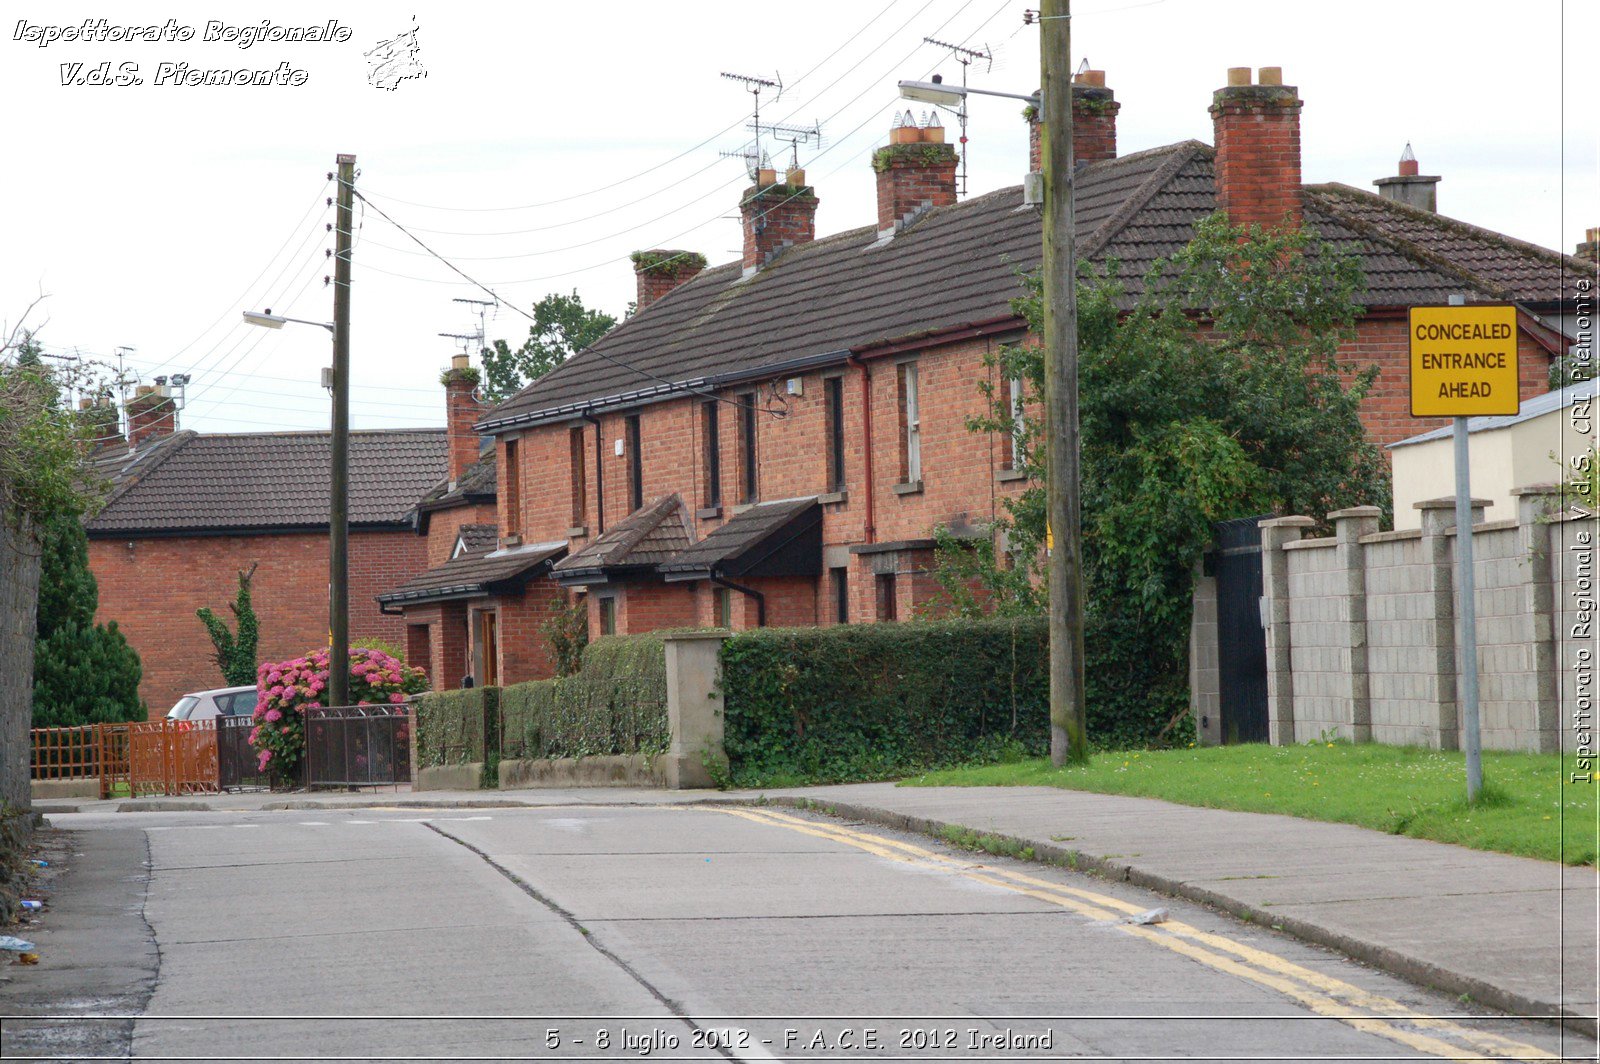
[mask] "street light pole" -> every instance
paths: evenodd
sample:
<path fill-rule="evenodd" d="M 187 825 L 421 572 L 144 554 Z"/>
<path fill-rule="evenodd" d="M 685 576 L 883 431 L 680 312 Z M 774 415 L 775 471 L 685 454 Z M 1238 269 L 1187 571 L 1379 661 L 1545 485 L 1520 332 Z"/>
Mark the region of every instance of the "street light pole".
<path fill-rule="evenodd" d="M 332 427 L 331 440 L 330 550 L 329 608 L 330 614 L 329 706 L 349 705 L 348 528 L 350 293 L 353 190 L 355 155 L 340 153 L 337 157 L 336 253 L 334 270 Z"/>
<path fill-rule="evenodd" d="M 1070 0 L 1041 0 L 1041 128 L 1044 193 L 1043 276 L 1044 390 L 1047 472 L 1047 514 L 1053 541 L 1048 565 L 1049 585 L 1051 761 L 1056 766 L 1087 760 L 1084 642 L 1084 605 L 1080 527 L 1080 455 L 1078 402 L 1078 362 L 1070 55 Z"/>

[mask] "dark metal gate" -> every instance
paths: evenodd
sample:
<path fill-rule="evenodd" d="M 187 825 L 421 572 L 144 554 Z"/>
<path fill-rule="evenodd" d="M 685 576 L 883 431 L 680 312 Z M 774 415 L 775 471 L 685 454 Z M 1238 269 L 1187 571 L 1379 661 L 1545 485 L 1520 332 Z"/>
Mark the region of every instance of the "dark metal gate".
<path fill-rule="evenodd" d="M 398 786 L 411 780 L 409 707 L 403 704 L 316 708 L 305 711 L 306 741 L 305 768 L 307 789 L 318 787 Z"/>
<path fill-rule="evenodd" d="M 1221 732 L 1223 743 L 1265 742 L 1269 739 L 1265 632 L 1261 616 L 1263 577 L 1259 522 L 1270 514 L 1216 523 L 1215 532 L 1214 572 L 1216 580 Z"/>

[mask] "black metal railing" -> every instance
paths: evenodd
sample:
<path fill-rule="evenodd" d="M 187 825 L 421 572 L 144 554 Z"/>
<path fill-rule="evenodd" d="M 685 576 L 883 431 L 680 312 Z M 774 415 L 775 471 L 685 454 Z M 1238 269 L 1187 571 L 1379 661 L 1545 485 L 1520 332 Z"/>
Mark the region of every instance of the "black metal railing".
<path fill-rule="evenodd" d="M 306 711 L 305 783 L 307 788 L 334 787 L 395 786 L 411 782 L 409 707 L 404 704 L 316 708 Z"/>
<path fill-rule="evenodd" d="M 219 786 L 222 790 L 265 789 L 270 788 L 271 780 L 268 773 L 259 767 L 259 753 L 250 743 L 250 734 L 256 722 L 249 716 L 219 716 L 216 720 Z"/>

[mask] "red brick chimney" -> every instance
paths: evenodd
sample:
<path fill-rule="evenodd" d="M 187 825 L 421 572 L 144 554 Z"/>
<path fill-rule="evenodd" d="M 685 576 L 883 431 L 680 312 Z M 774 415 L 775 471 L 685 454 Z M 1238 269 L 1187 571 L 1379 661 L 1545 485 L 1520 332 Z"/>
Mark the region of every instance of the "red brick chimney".
<path fill-rule="evenodd" d="M 1075 167 L 1116 158 L 1116 118 L 1120 108 L 1111 89 L 1105 87 L 1105 72 L 1101 70 L 1086 70 L 1074 77 L 1072 86 L 1073 150 Z M 1030 171 L 1042 171 L 1041 129 L 1036 110 L 1030 117 Z"/>
<path fill-rule="evenodd" d="M 654 249 L 634 252 L 630 257 L 635 267 L 637 290 L 635 311 L 641 311 L 680 285 L 690 280 L 706 267 L 707 259 L 698 253 L 680 250 Z"/>
<path fill-rule="evenodd" d="M 1437 212 L 1436 187 L 1441 178 L 1419 174 L 1419 165 L 1411 146 L 1407 142 L 1399 161 L 1397 175 L 1377 179 L 1373 182 L 1383 198 L 1402 203 L 1431 212 Z"/>
<path fill-rule="evenodd" d="M 163 394 L 154 386 L 142 385 L 137 387 L 135 397 L 126 404 L 129 444 L 130 449 L 135 449 L 148 440 L 173 434 L 176 430 L 176 408 L 171 398 Z"/>
<path fill-rule="evenodd" d="M 956 173 L 958 158 L 953 146 L 945 143 L 945 131 L 936 116 L 920 127 L 908 110 L 890 130 L 890 144 L 874 152 L 872 164 L 877 176 L 878 226 L 880 240 L 890 238 L 925 209 L 956 203 Z"/>
<path fill-rule="evenodd" d="M 1227 87 L 1216 90 L 1210 110 L 1215 124 L 1215 178 L 1218 207 L 1226 212 L 1231 225 L 1258 225 L 1269 228 L 1287 225 L 1298 227 L 1302 218 L 1300 146 L 1300 113 L 1302 105 L 1296 87 L 1283 85 L 1281 67 L 1262 67 L 1257 83 L 1252 84 L 1250 68 L 1229 68 Z"/>
<path fill-rule="evenodd" d="M 762 167 L 757 171 L 755 184 L 744 192 L 740 204 L 743 234 L 743 273 L 747 278 L 766 265 L 785 248 L 813 241 L 815 233 L 815 214 L 819 201 L 811 187 L 805 184 L 804 169 L 789 169 L 780 185 L 773 169 Z"/>
<path fill-rule="evenodd" d="M 474 395 L 481 378 L 478 371 L 471 367 L 468 355 L 462 354 L 453 355 L 451 367 L 442 375 L 446 393 L 449 480 L 453 488 L 466 469 L 478 460 L 480 453 L 480 440 L 472 426 L 482 415 L 483 405 Z"/>

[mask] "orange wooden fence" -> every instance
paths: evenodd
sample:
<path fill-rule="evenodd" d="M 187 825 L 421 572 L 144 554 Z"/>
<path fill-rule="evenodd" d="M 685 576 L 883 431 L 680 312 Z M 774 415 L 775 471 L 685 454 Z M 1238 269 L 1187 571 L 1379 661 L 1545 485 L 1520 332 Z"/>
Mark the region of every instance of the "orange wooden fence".
<path fill-rule="evenodd" d="M 163 720 L 124 724 L 106 724 L 32 730 L 32 780 L 98 779 L 101 799 L 110 797 L 120 784 L 125 784 L 130 795 L 177 795 L 220 791 L 217 733 L 214 721 L 180 722 Z"/>

